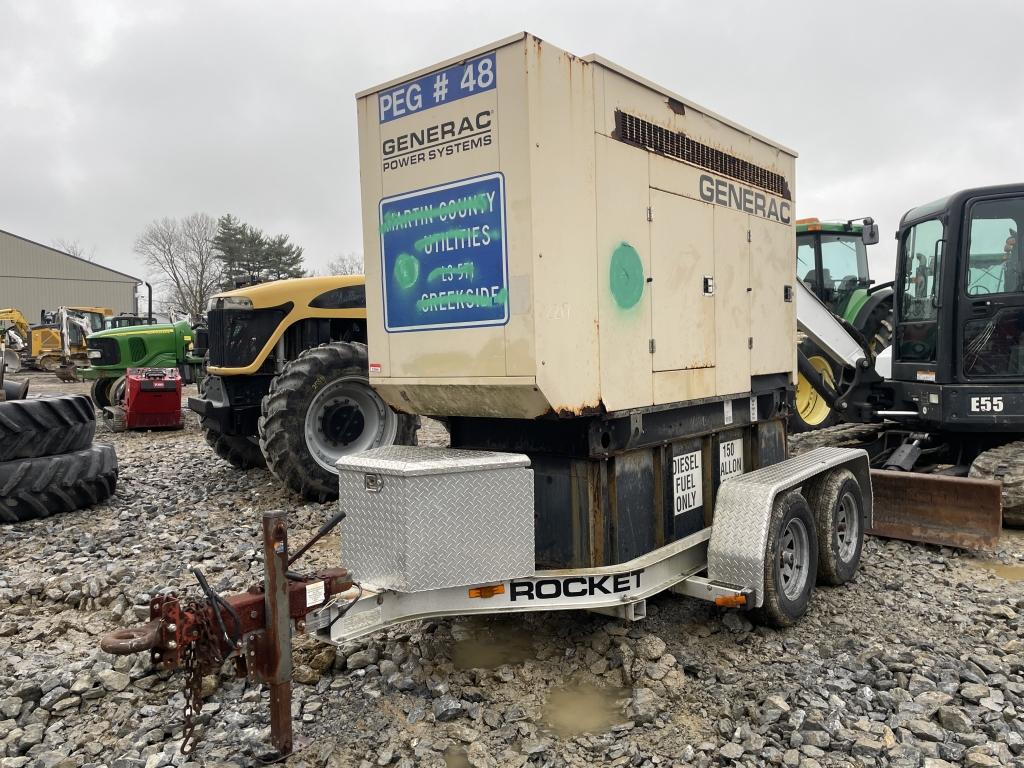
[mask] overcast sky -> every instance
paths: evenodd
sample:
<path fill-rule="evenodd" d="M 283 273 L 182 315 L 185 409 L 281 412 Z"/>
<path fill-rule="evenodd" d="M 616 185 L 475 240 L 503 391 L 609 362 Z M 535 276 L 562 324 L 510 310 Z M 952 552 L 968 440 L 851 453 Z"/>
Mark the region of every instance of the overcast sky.
<path fill-rule="evenodd" d="M 215 216 L 230 212 L 270 233 L 286 233 L 306 250 L 308 267 L 321 268 L 337 254 L 362 250 L 354 93 L 524 29 L 578 55 L 595 52 L 799 152 L 796 190 L 798 215 L 837 218 L 873 215 L 882 227 L 882 241 L 875 249 L 876 275 L 891 269 L 894 231 L 904 210 L 964 187 L 1024 180 L 1024 2 L 726 2 L 438 2 L 234 2 L 210 0 L 187 2 L 0 0 L 0 228 L 48 244 L 59 238 L 80 242 L 101 263 L 144 277 L 131 245 L 151 219 L 203 211 Z"/>

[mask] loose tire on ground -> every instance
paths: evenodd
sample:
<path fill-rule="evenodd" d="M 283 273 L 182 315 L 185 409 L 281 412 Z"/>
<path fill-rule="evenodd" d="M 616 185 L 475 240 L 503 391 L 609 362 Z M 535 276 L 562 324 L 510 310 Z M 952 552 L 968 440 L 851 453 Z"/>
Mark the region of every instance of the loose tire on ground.
<path fill-rule="evenodd" d="M 14 523 L 37 519 L 97 504 L 108 498 L 115 490 L 118 471 L 117 457 L 112 445 L 95 444 L 88 448 L 59 455 L 0 462 L 0 523 Z"/>
<path fill-rule="evenodd" d="M 272 381 L 269 392 L 262 400 L 262 415 L 259 421 L 260 445 L 270 471 L 291 489 L 308 499 L 321 502 L 338 498 L 337 473 L 333 464 L 341 455 L 391 444 L 415 444 L 417 421 L 415 417 L 394 412 L 369 386 L 367 354 L 365 344 L 338 342 L 305 350 Z"/>
<path fill-rule="evenodd" d="M 1003 526 L 1017 528 L 1024 528 L 1024 441 L 1018 441 L 984 451 L 976 457 L 969 470 L 969 477 L 984 479 L 997 480 L 1002 483 Z"/>
<path fill-rule="evenodd" d="M 46 456 L 78 450 L 89 446 L 94 438 L 96 426 L 96 414 L 90 399 L 83 395 L 62 396 L 0 402 L 0 461 Z"/>
<path fill-rule="evenodd" d="M 805 499 L 795 490 L 776 498 L 773 506 L 766 549 L 763 604 L 757 611 L 759 621 L 777 628 L 790 626 L 806 613 L 814 588 L 817 565 L 817 542 L 814 518 Z"/>
<path fill-rule="evenodd" d="M 266 461 L 256 440 L 243 436 L 226 435 L 214 429 L 205 429 L 205 440 L 220 458 L 225 460 L 237 469 L 261 468 L 266 466 Z"/>
<path fill-rule="evenodd" d="M 862 490 L 854 475 L 847 469 L 837 469 L 817 478 L 803 488 L 802 492 L 815 518 L 818 554 L 817 583 L 836 586 L 846 583 L 855 575 L 858 568 L 862 551 L 866 521 Z"/>
<path fill-rule="evenodd" d="M 90 391 L 91 397 L 97 409 L 102 410 L 112 404 L 110 398 L 113 385 L 115 380 L 111 378 L 98 378 L 92 383 Z"/>

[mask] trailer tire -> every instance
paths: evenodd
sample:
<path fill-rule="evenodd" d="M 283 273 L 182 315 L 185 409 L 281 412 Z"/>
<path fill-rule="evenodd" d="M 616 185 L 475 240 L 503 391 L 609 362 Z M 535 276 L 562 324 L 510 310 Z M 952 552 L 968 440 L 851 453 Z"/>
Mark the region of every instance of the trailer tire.
<path fill-rule="evenodd" d="M 338 498 L 338 478 L 332 462 L 344 454 L 392 444 L 415 445 L 417 417 L 396 413 L 369 387 L 367 350 L 364 344 L 353 342 L 335 342 L 308 349 L 287 363 L 283 371 L 272 380 L 269 392 L 262 401 L 259 423 L 260 445 L 270 471 L 289 488 L 309 500 L 323 502 Z"/>
<path fill-rule="evenodd" d="M 43 518 L 97 504 L 111 496 L 115 489 L 118 473 L 117 457 L 113 445 L 94 444 L 88 448 L 59 455 L 16 460 L 0 463 L 0 523 L 14 523 Z"/>
<path fill-rule="evenodd" d="M 792 491 L 777 498 L 773 505 L 766 548 L 763 602 L 757 613 L 760 622 L 776 628 L 784 628 L 792 625 L 805 614 L 814 590 L 817 564 L 817 543 L 814 518 L 806 501 L 799 492 Z"/>
<path fill-rule="evenodd" d="M 96 412 L 90 400 L 86 395 L 67 395 L 63 396 L 15 400 L 0 403 L 0 462 L 61 454 L 87 447 L 93 442 L 96 426 Z"/>
<path fill-rule="evenodd" d="M 223 459 L 237 469 L 243 470 L 266 467 L 266 462 L 259 445 L 254 439 L 244 436 L 226 435 L 214 429 L 205 429 L 205 440 L 214 451 L 217 456 Z"/>
<path fill-rule="evenodd" d="M 95 380 L 91 386 L 90 393 L 93 402 L 96 408 L 101 411 L 105 408 L 112 405 L 110 397 L 115 379 L 108 377 L 100 377 Z"/>
<path fill-rule="evenodd" d="M 803 494 L 815 517 L 818 552 L 817 583 L 836 586 L 846 583 L 855 575 L 859 566 L 863 545 L 866 522 L 863 494 L 859 484 L 852 472 L 845 469 L 838 469 L 827 473 L 804 487 Z"/>

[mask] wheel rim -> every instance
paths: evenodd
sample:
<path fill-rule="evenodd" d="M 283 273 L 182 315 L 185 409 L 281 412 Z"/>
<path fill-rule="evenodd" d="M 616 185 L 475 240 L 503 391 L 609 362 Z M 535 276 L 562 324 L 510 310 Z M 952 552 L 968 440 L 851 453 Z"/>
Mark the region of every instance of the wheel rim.
<path fill-rule="evenodd" d="M 807 528 L 801 520 L 793 517 L 781 534 L 778 550 L 778 559 L 779 573 L 782 591 L 789 600 L 797 600 L 803 592 L 808 579 L 809 543 Z"/>
<path fill-rule="evenodd" d="M 329 472 L 336 474 L 335 462 L 343 456 L 393 442 L 397 433 L 398 417 L 362 379 L 357 377 L 345 377 L 329 383 L 315 395 L 307 411 L 304 427 L 306 445 L 317 464 Z"/>
<path fill-rule="evenodd" d="M 830 406 L 803 375 L 799 373 L 796 391 L 796 407 L 801 420 L 808 425 L 815 426 L 823 423 L 828 417 L 831 411 Z M 815 355 L 808 358 L 808 360 L 817 372 L 821 374 L 830 388 L 835 389 L 835 380 L 833 372 L 828 360 L 821 356 Z"/>
<path fill-rule="evenodd" d="M 844 562 L 849 562 L 854 556 L 859 538 L 860 528 L 860 512 L 859 505 L 852 492 L 846 491 L 840 497 L 836 513 L 836 528 L 838 556 Z"/>

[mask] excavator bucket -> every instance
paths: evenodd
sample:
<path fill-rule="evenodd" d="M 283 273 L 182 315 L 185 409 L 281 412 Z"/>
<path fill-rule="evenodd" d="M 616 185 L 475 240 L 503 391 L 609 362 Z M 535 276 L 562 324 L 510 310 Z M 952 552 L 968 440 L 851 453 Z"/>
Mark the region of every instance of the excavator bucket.
<path fill-rule="evenodd" d="M 72 362 L 63 364 L 56 368 L 54 372 L 57 378 L 65 382 L 75 382 L 79 380 L 79 378 L 76 365 Z"/>
<path fill-rule="evenodd" d="M 879 470 L 871 470 L 873 498 L 873 525 L 866 533 L 878 536 L 967 549 L 987 549 L 997 546 L 1002 526 L 1001 482 L 941 475 Z"/>

